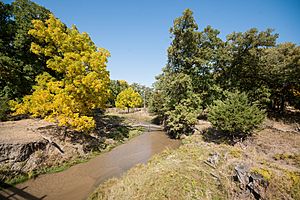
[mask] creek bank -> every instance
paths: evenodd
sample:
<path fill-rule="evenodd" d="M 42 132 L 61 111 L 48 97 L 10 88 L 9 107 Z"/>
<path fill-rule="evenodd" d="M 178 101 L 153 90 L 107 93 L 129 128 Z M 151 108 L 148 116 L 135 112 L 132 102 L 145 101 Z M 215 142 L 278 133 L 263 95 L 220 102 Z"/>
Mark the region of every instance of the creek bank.
<path fill-rule="evenodd" d="M 119 144 L 141 133 L 142 129 L 138 127 L 127 126 L 120 117 L 109 116 L 97 121 L 99 125 L 96 131 L 90 134 L 86 134 L 68 129 L 64 127 L 58 127 L 55 123 L 50 123 L 40 119 L 24 119 L 17 121 L 0 122 L 0 181 L 10 184 L 21 182 L 44 173 L 61 171 L 75 164 L 83 162 L 90 158 Z"/>
<path fill-rule="evenodd" d="M 25 189 L 21 191 L 37 198 L 50 199 L 62 199 L 67 200 L 86 199 L 90 194 L 93 191 L 103 182 L 109 178 L 120 176 L 129 169 L 140 163 L 146 163 L 151 156 L 161 152 L 166 149 L 173 149 L 179 147 L 182 141 L 170 139 L 163 131 L 154 126 L 150 131 L 136 137 L 123 144 L 116 147 L 110 151 L 97 156 L 87 162 L 73 166 L 66 170 L 58 173 L 41 175 L 34 179 L 31 179 L 23 183 L 16 185 L 15 190 L 8 188 L 0 192 L 0 195 L 6 196 L 9 195 L 14 195 L 19 198 L 22 197 L 22 193 L 15 192 L 13 191 Z"/>

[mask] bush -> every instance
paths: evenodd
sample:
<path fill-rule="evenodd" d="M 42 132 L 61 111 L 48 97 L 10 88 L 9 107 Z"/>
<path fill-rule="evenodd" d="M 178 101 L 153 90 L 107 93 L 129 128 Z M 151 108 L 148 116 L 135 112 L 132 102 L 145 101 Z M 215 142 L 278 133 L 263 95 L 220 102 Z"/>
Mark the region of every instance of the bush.
<path fill-rule="evenodd" d="M 257 127 L 262 123 L 266 115 L 264 110 L 260 110 L 256 104 L 251 104 L 248 100 L 247 94 L 236 91 L 237 92 L 227 92 L 225 96 L 228 98 L 223 101 L 218 100 L 213 103 L 215 104 L 209 107 L 208 119 L 213 125 L 217 129 L 227 134 L 232 137 L 244 137 L 250 134 Z"/>
<path fill-rule="evenodd" d="M 200 107 L 201 101 L 199 96 L 197 95 L 192 95 L 192 97 L 187 99 L 183 99 L 179 104 L 174 107 L 176 108 L 172 110 L 167 112 L 166 113 L 167 118 L 165 122 L 165 128 L 169 135 L 174 138 L 179 138 L 182 134 L 188 135 L 192 134 L 194 126 L 197 122 L 197 118 L 200 112 Z"/>

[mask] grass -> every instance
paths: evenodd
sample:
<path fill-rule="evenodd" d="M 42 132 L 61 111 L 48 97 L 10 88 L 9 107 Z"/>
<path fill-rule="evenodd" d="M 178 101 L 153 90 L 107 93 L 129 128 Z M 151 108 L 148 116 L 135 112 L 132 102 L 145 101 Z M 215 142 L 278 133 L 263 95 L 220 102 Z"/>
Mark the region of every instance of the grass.
<path fill-rule="evenodd" d="M 298 135 L 273 131 L 268 129 L 260 131 L 242 144 L 231 145 L 226 143 L 218 142 L 207 142 L 202 135 L 192 135 L 183 140 L 183 145 L 179 148 L 175 150 L 168 150 L 151 158 L 147 164 L 142 164 L 131 169 L 119 179 L 114 178 L 107 181 L 100 185 L 89 198 L 91 200 L 100 200 L 112 199 L 116 200 L 127 199 L 137 199 L 141 200 L 154 199 L 174 199 L 178 200 L 193 199 L 253 199 L 253 197 L 240 188 L 239 183 L 234 181 L 235 172 L 234 167 L 240 164 L 244 164 L 250 167 L 249 172 L 261 174 L 267 184 L 267 188 L 262 191 L 261 195 L 263 199 L 300 199 L 300 170 L 298 165 L 300 136 Z M 208 163 L 208 158 L 217 153 L 219 156 L 219 160 L 215 166 Z"/>
<path fill-rule="evenodd" d="M 228 181 L 225 177 L 225 180 L 216 178 L 219 174 L 216 170 L 208 166 L 203 162 L 214 152 L 213 148 L 203 148 L 198 144 L 187 139 L 183 142 L 186 143 L 178 149 L 174 150 L 167 150 L 160 154 L 155 156 L 145 165 L 140 165 L 128 171 L 128 173 L 120 179 L 111 179 L 100 186 L 90 197 L 90 199 L 157 199 L 223 199 L 224 196 L 228 196 L 225 185 L 226 185 Z M 214 176 L 210 174 L 216 174 Z"/>
<path fill-rule="evenodd" d="M 151 123 L 154 117 L 154 116 L 149 115 L 148 113 L 142 110 L 141 111 L 126 113 L 120 113 L 116 112 L 112 113 L 107 113 L 108 115 L 112 115 L 116 116 L 123 117 L 127 120 L 127 122 L 131 123 L 142 122 Z"/>

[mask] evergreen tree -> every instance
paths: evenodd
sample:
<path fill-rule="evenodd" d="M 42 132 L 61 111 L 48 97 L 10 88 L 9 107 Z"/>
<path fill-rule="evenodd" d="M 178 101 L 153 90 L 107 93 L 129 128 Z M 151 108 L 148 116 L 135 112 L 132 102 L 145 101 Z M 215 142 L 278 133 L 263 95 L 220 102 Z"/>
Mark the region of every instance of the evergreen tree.
<path fill-rule="evenodd" d="M 217 129 L 225 133 L 230 137 L 244 137 L 252 133 L 252 131 L 262 123 L 265 117 L 264 111 L 260 110 L 258 106 L 250 103 L 246 94 L 237 91 L 233 92 L 225 92 L 226 96 L 226 99 L 222 101 L 220 100 L 215 101 L 213 105 L 209 107 L 208 119 L 213 125 Z"/>

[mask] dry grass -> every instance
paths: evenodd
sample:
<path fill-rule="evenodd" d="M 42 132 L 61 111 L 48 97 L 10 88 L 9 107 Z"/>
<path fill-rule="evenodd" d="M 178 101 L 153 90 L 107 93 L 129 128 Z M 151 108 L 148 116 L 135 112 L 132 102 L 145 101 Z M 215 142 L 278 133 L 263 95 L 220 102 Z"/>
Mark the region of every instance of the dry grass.
<path fill-rule="evenodd" d="M 249 166 L 251 171 L 261 174 L 267 182 L 268 186 L 262 197 L 265 199 L 300 199 L 300 168 L 299 170 L 300 135 L 293 132 L 283 131 L 277 131 L 271 128 L 265 128 L 243 142 L 232 145 L 204 141 L 201 135 L 193 135 L 183 140 L 183 145 L 179 148 L 175 150 L 168 150 L 154 157 L 145 165 L 140 165 L 130 170 L 122 178 L 109 180 L 100 186 L 90 197 L 90 199 L 113 199 L 117 200 L 126 199 L 199 199 L 254 199 L 254 197 L 241 190 L 238 183 L 233 180 L 234 172 L 234 167 L 239 164 L 244 164 Z M 219 154 L 219 163 L 215 166 L 211 166 L 206 163 L 207 159 L 214 153 Z"/>
<path fill-rule="evenodd" d="M 222 181 L 217 179 L 213 176 L 211 174 L 214 170 L 206 165 L 203 161 L 209 156 L 209 152 L 202 148 L 198 148 L 197 145 L 189 143 L 174 151 L 168 150 L 152 158 L 147 165 L 139 165 L 128 171 L 128 173 L 120 179 L 112 179 L 102 184 L 90 198 L 91 199 L 163 199 L 206 199 L 222 199 L 222 197 L 227 196 L 227 192 L 223 188 Z"/>
<path fill-rule="evenodd" d="M 151 116 L 146 110 L 142 109 L 137 109 L 135 112 L 134 110 L 128 113 L 126 112 L 122 112 L 119 110 L 115 108 L 111 109 L 108 109 L 107 115 L 113 115 L 121 117 L 123 117 L 130 122 L 134 124 L 139 123 L 151 123 L 152 119 L 153 121 L 154 116 Z"/>

